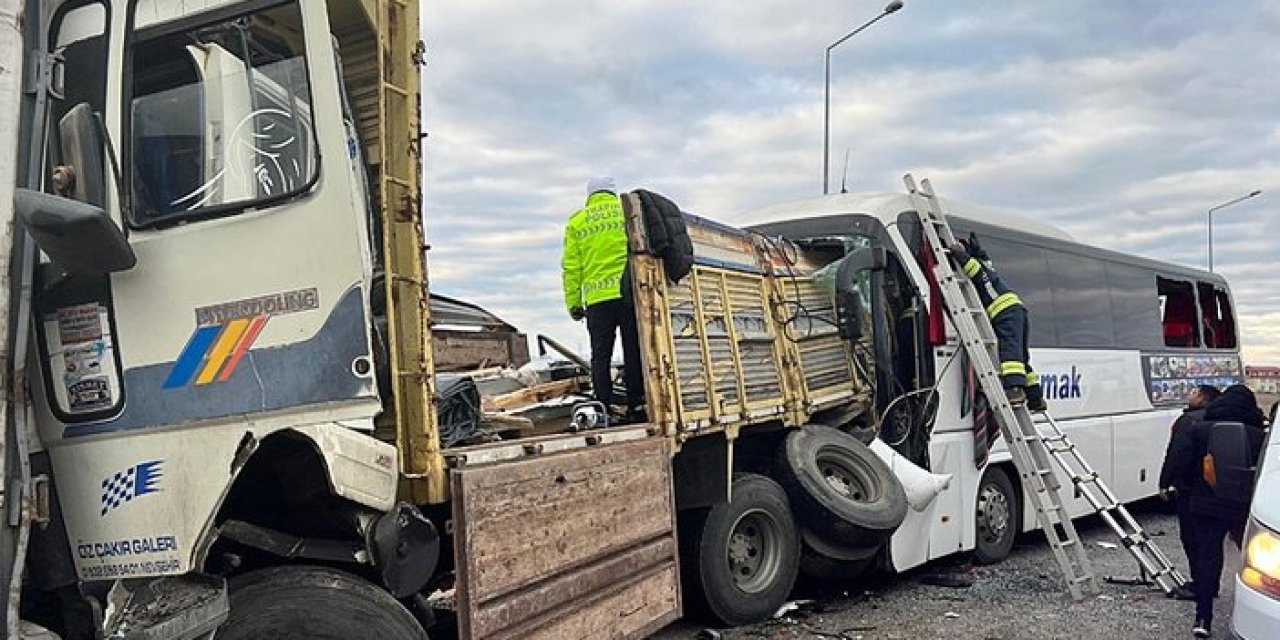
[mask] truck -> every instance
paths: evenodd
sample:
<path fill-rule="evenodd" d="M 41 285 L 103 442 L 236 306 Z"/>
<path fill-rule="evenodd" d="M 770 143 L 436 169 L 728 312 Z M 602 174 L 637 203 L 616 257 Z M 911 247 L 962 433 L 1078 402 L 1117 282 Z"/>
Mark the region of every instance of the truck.
<path fill-rule="evenodd" d="M 637 312 L 643 329 L 649 422 L 470 443 L 441 431 L 423 229 L 419 84 L 424 58 L 417 3 L 400 0 L 31 1 L 7 3 L 5 198 L 11 198 L 6 428 L 6 567 L 11 597 L 5 620 L 8 637 L 36 637 L 35 624 L 62 637 L 426 637 L 427 632 L 465 637 L 641 637 L 679 617 L 687 600 L 731 625 L 764 619 L 788 597 L 803 557 L 846 567 L 875 559 L 904 514 L 903 491 L 884 463 L 856 438 L 834 427 L 856 421 L 868 396 L 847 334 L 841 334 L 834 299 L 816 286 L 812 272 L 840 251 L 809 252 L 764 236 L 688 216 L 700 263 L 680 282 L 672 282 L 646 239 L 644 206 L 627 194 Z"/>

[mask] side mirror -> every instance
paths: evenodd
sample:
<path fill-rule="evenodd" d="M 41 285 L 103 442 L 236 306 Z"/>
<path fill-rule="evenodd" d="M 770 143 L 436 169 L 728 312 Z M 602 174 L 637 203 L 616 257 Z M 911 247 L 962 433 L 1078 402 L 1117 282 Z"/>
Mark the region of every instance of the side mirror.
<path fill-rule="evenodd" d="M 100 207 L 28 189 L 17 188 L 14 197 L 15 213 L 18 221 L 33 237 L 38 247 L 57 265 L 71 275 L 99 275 L 131 269 L 136 263 L 136 257 L 121 230 Z"/>
<path fill-rule="evenodd" d="M 106 201 L 106 174 L 103 162 L 104 150 L 97 119 L 88 103 L 80 103 L 69 110 L 59 122 L 60 146 L 62 164 L 70 166 L 74 172 L 64 194 L 91 205 L 103 206 Z"/>
<path fill-rule="evenodd" d="M 888 261 L 886 249 L 880 247 L 858 249 L 842 261 L 836 275 L 836 321 L 840 338 L 852 341 L 862 337 L 861 319 L 862 315 L 862 307 L 856 284 L 858 273 L 865 270 L 882 270 L 887 267 Z"/>

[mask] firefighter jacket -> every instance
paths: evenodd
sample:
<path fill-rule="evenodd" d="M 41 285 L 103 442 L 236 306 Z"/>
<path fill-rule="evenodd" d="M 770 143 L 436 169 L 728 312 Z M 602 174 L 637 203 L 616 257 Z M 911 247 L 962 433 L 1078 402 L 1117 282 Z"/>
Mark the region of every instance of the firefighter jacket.
<path fill-rule="evenodd" d="M 976 251 L 972 254 L 964 250 L 954 250 L 954 256 L 964 273 L 971 279 L 984 306 L 988 317 L 993 319 L 1003 311 L 1017 305 L 1021 305 L 1021 301 L 1017 294 L 1003 284 L 993 264 L 983 251 Z"/>
<path fill-rule="evenodd" d="M 570 217 L 565 230 L 562 264 L 562 276 L 566 309 L 582 308 L 621 297 L 620 280 L 627 261 L 628 245 L 622 204 L 618 196 L 605 190 L 589 195 L 585 206 Z"/>

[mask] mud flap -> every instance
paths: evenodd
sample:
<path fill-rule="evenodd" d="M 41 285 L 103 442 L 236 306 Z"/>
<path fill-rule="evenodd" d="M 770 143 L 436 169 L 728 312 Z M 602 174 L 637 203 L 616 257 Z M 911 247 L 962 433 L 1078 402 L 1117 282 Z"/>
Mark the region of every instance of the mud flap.
<path fill-rule="evenodd" d="M 643 638 L 681 616 L 670 457 L 665 438 L 650 437 L 635 441 L 607 444 L 452 470 L 457 605 L 461 637 L 477 640 L 492 638 Z"/>

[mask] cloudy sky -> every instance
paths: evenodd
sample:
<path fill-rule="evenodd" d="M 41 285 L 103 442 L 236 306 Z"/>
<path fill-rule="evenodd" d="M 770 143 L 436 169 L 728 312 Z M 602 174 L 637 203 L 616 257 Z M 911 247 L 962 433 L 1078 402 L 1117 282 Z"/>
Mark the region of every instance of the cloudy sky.
<path fill-rule="evenodd" d="M 942 195 L 1048 220 L 1086 243 L 1197 267 L 1207 264 L 1206 210 L 1258 188 L 1263 194 L 1214 215 L 1214 267 L 1234 284 L 1247 363 L 1280 365 L 1280 284 L 1273 261 L 1280 252 L 1280 0 L 1035 0 L 906 0 L 906 7 L 835 49 L 832 58 L 832 181 L 837 186 L 847 148 L 850 191 L 899 191 L 904 171 L 930 177 Z M 579 0 L 423 2 L 423 33 L 430 54 L 424 75 L 425 183 L 433 290 L 477 302 L 529 332 L 550 334 L 573 346 L 586 345 L 585 327 L 569 322 L 560 299 L 559 250 L 564 221 L 582 203 L 584 182 L 592 173 L 612 173 L 623 189 L 643 187 L 666 194 L 687 210 L 733 224 L 746 211 L 822 193 L 823 52 L 826 46 L 880 12 L 884 3 L 861 0 L 615 0 L 608 3 Z"/>

